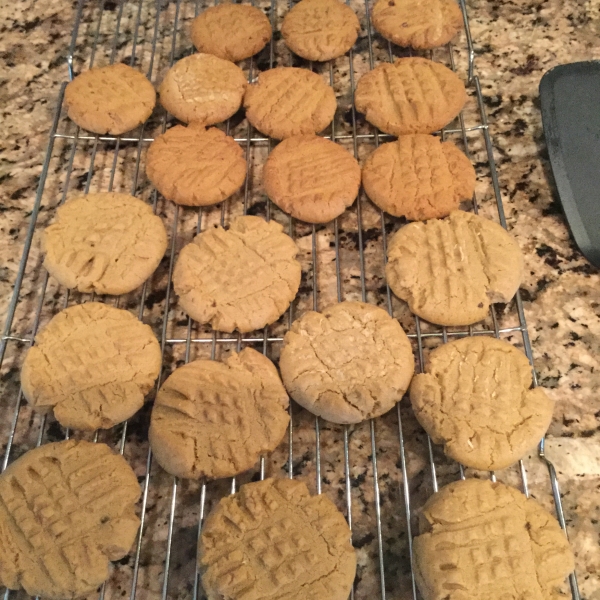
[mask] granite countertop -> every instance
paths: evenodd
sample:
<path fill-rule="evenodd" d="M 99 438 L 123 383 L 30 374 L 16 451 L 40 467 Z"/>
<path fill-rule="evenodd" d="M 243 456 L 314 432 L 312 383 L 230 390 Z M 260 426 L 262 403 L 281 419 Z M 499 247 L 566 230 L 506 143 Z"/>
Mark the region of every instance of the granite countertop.
<path fill-rule="evenodd" d="M 596 0 L 467 0 L 478 73 L 488 114 L 507 222 L 525 254 L 526 274 L 521 290 L 539 381 L 557 403 L 545 450 L 557 469 L 583 599 L 600 600 L 600 321 L 600 275 L 574 247 L 553 190 L 539 112 L 538 85 L 543 72 L 557 64 L 600 58 L 600 3 Z M 4 134 L 0 140 L 0 319 L 3 323 L 17 271 L 61 83 L 67 80 L 66 58 L 77 2 L 70 0 L 39 1 L 21 0 L 0 6 L 0 102 Z M 402 417 L 407 463 L 406 475 L 415 510 L 432 491 L 426 440 L 405 402 L 397 414 L 395 410 L 375 422 L 382 516 L 382 548 L 388 600 L 411 597 L 398 436 L 398 413 Z M 71 171 L 66 196 L 83 191 L 89 180 L 91 190 L 130 190 L 136 153 L 148 145 L 124 141 L 117 149 L 83 139 L 75 151 L 69 137 L 56 139 L 39 218 L 40 226 L 52 219 L 53 207 L 62 199 L 67 170 Z M 355 598 L 381 597 L 374 509 L 370 429 L 367 423 L 348 429 L 354 543 L 358 550 L 359 568 Z M 138 14 L 136 66 L 148 69 L 155 14 L 152 1 L 125 3 L 103 0 L 104 9 L 95 61 L 105 65 L 114 49 L 116 60 L 132 60 L 131 40 Z M 136 598 L 160 596 L 173 480 L 154 465 L 151 476 Z M 191 598 L 200 493 L 198 483 L 178 484 L 168 597 Z M 322 489 L 345 511 L 343 428 L 320 423 Z M 350 96 L 349 76 L 357 77 L 368 68 L 366 31 L 361 32 L 351 74 L 347 57 L 335 62 L 332 71 L 340 108 L 335 127 L 341 142 L 352 149 Z M 365 287 L 368 300 L 385 304 L 379 216 L 363 197 L 362 223 L 366 270 Z M 361 286 L 356 213 L 349 211 L 339 222 L 339 253 L 342 266 L 342 292 L 344 299 L 361 299 Z M 293 471 L 315 489 L 314 419 L 298 407 L 294 408 Z M 0 380 L 1 441 L 4 445 L 18 392 L 18 371 L 26 345 L 12 340 L 8 345 Z M 43 276 L 36 233 L 12 335 L 29 336 Z M 318 306 L 336 301 L 335 234 L 332 226 L 317 228 Z M 480 130 L 468 134 L 470 150 L 478 171 L 477 193 L 483 214 L 492 215 L 495 204 Z M 179 5 L 164 1 L 157 19 L 159 35 L 152 79 L 159 82 L 168 64 L 171 51 L 170 31 Z M 125 455 L 144 482 L 148 409 L 131 421 L 126 433 Z M 312 307 L 311 229 L 297 223 L 294 232 L 302 253 L 303 283 L 294 315 Z M 144 318 L 160 333 L 169 263 L 168 254 L 147 291 Z M 102 0 L 86 2 L 76 49 L 76 71 L 88 60 L 96 29 L 94 17 Z M 42 420 L 24 405 L 21 409 L 11 459 L 36 443 Z M 552 509 L 546 466 L 534 454 L 525 460 L 532 495 Z M 123 597 L 130 593 L 133 561 L 126 558 L 117 565 L 106 598 Z M 262 215 L 267 210 L 258 166 L 250 171 L 249 211 Z M 67 300 L 51 279 L 42 306 L 42 323 Z M 185 339 L 187 319 L 171 300 L 167 338 Z M 181 211 L 174 252 L 193 236 L 197 213 Z M 267 475 L 286 475 L 289 450 L 287 442 L 266 461 Z M 440 484 L 456 478 L 458 469 L 435 450 Z M 165 355 L 169 367 L 182 363 L 185 344 L 172 344 Z M 208 505 L 231 488 L 231 481 L 208 484 Z M 259 143 L 249 148 L 254 165 L 262 164 L 269 146 Z M 401 303 L 394 301 L 394 312 L 408 331 L 415 326 Z M 459 73 L 465 72 L 464 34 L 455 42 Z M 193 18 L 194 2 L 181 2 L 178 18 L 182 24 Z M 48 420 L 42 440 L 62 439 L 60 427 Z M 143 177 L 136 182 L 135 193 L 152 201 L 152 189 Z M 173 208 L 159 200 L 157 209 L 170 228 L 173 222 Z M 501 326 L 515 326 L 514 307 L 498 314 Z M 227 205 L 224 218 L 241 211 L 243 194 Z M 58 124 L 59 135 L 74 135 L 74 127 L 64 116 Z M 173 45 L 175 59 L 189 51 L 189 39 Z M 148 135 L 159 130 L 162 114 L 158 113 L 145 128 Z M 101 441 L 117 443 L 122 429 L 101 434 Z M 244 138 L 246 124 L 233 118 L 232 133 Z M 514 470 L 498 476 L 518 486 L 523 485 Z M 135 310 L 140 294 L 123 299 L 121 306 Z M 220 221 L 220 209 L 206 212 L 203 223 Z M 375 40 L 375 59 L 386 58 L 386 46 Z M 269 68 L 269 52 L 260 54 L 257 68 Z M 206 356 L 211 344 L 198 344 L 194 356 Z M 364 2 L 351 1 L 364 25 Z M 286 53 L 279 39 L 275 45 L 275 62 Z M 359 160 L 372 148 L 367 142 L 359 144 Z M 113 46 L 113 33 L 120 14 L 122 25 Z M 270 357 L 277 359 L 278 343 L 269 344 Z M 284 322 L 269 331 L 276 338 L 284 329 Z M 277 2 L 279 23 L 287 2 Z M 396 229 L 397 221 L 387 219 L 386 232 Z M 467 118 L 475 118 L 477 106 L 473 103 Z M 209 335 L 206 331 L 193 328 L 193 336 Z M 359 133 L 370 131 L 359 118 Z M 109 178 L 113 163 L 116 167 L 114 181 Z M 223 348 L 235 349 L 235 343 L 225 342 Z"/>

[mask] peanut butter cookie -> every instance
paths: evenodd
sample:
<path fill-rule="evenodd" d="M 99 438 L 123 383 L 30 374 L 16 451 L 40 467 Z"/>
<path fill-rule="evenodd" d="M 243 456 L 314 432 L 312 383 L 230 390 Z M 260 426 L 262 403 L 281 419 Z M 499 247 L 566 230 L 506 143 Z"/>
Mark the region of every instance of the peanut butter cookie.
<path fill-rule="evenodd" d="M 478 336 L 465 338 L 442 345 L 430 354 L 424 373 L 414 376 L 410 389 L 410 397 L 415 416 L 436 444 L 444 444 L 444 453 L 468 467 L 484 470 L 497 470 L 506 468 L 522 458 L 526 452 L 535 447 L 545 433 L 552 419 L 553 403 L 541 387 L 530 389 L 532 382 L 531 366 L 526 356 L 511 344 L 491 337 Z"/>
<path fill-rule="evenodd" d="M 206 126 L 225 121 L 239 110 L 247 85 L 246 77 L 238 66 L 228 61 L 209 54 L 196 53 L 179 60 L 166 74 L 159 88 L 160 101 L 163 107 L 181 121 L 185 123 L 196 122 Z"/>
<path fill-rule="evenodd" d="M 540 600 L 560 597 L 557 589 L 574 567 L 574 558 L 566 537 L 555 518 L 536 502 L 515 489 L 499 482 L 493 483 L 488 480 L 468 479 L 449 484 L 431 497 L 425 505 L 420 516 L 420 535 L 414 539 L 415 579 L 424 600 L 479 600 L 504 600 L 508 598 L 535 598 Z"/>
<path fill-rule="evenodd" d="M 390 410 L 403 396 L 408 387 L 414 371 L 414 361 L 410 343 L 400 324 L 381 308 L 361 302 L 343 302 L 332 306 L 321 313 L 310 311 L 294 322 L 290 330 L 285 336 L 280 358 L 280 367 L 284 385 L 294 400 L 311 412 L 331 422 L 350 424 L 376 417 Z"/>
<path fill-rule="evenodd" d="M 45 229 L 42 241 L 42 248 L 45 253 L 44 266 L 61 285 L 85 293 L 112 294 L 116 295 L 128 293 L 143 284 L 159 265 L 167 246 L 167 235 L 161 219 L 153 213 L 151 206 L 131 195 L 108 192 L 86 195 L 69 201 L 57 209 L 55 222 Z"/>
<path fill-rule="evenodd" d="M 492 302 L 509 302 L 522 282 L 524 265 L 519 245 L 500 225 L 471 213 L 454 210 L 447 219 L 410 223 L 395 233 L 388 246 L 388 262 L 386 268 L 386 278 L 393 292 L 400 298 L 407 301 L 411 312 L 429 321 L 441 325 L 469 325 L 484 319 Z"/>
<path fill-rule="evenodd" d="M 252 125 L 261 132 L 276 139 L 283 139 L 295 135 L 317 133 L 323 130 L 333 119 L 337 105 L 333 88 L 325 83 L 321 76 L 306 69 L 290 67 L 278 67 L 260 73 L 257 82 L 248 87 L 244 100 L 246 116 Z"/>
<path fill-rule="evenodd" d="M 454 72 L 440 64 L 420 57 L 398 58 L 394 63 L 382 63 L 361 77 L 355 92 L 355 106 L 358 111 L 364 113 L 367 120 L 384 132 L 398 136 L 416 133 L 432 133 L 446 126 L 460 113 L 467 99 L 464 84 Z"/>
<path fill-rule="evenodd" d="M 323 494 L 311 497 L 304 483 L 287 479 L 268 479 L 242 486 L 239 492 L 223 498 L 208 517 L 203 528 L 199 548 L 199 565 L 202 571 L 202 584 L 209 600 L 262 600 L 266 598 L 281 600 L 347 600 L 355 575 L 357 558 L 351 543 L 351 533 L 343 516 L 332 502 Z"/>
<path fill-rule="evenodd" d="M 147 120 L 153 111 L 156 101 L 156 94 L 153 86 L 143 74 L 129 66 L 119 63 L 103 67 L 96 67 L 82 73 L 68 83 L 65 90 L 64 101 L 68 116 L 80 127 L 94 133 L 120 135 L 133 129 Z"/>
<path fill-rule="evenodd" d="M 265 190 L 270 199 L 282 209 L 297 219 L 311 223 L 327 223 L 343 213 L 345 209 L 353 203 L 359 191 L 361 176 L 360 166 L 353 156 L 341 146 L 329 140 L 313 135 L 305 135 L 288 138 L 277 145 L 267 159 L 263 173 Z"/>
<path fill-rule="evenodd" d="M 269 20 L 261 10 L 253 6 L 245 4 L 224 3 L 206 8 L 192 23 L 191 30 L 191 37 L 194 45 L 200 53 L 211 54 L 223 59 L 235 62 L 248 58 L 262 50 L 271 38 L 272 32 Z"/>
<path fill-rule="evenodd" d="M 201 125 L 193 124 L 187 127 L 181 126 L 172 127 L 153 141 L 148 150 L 146 165 L 146 172 L 150 181 L 164 197 L 180 205 L 193 206 L 206 206 L 218 203 L 229 197 L 241 188 L 245 180 L 247 167 L 243 150 L 235 140 L 217 128 L 205 128 Z"/>
<path fill-rule="evenodd" d="M 238 331 L 245 332 L 257 330 L 277 320 L 287 309 L 298 291 L 301 277 L 301 265 L 295 258 L 299 250 L 294 241 L 284 233 L 281 224 L 254 216 L 244 216 L 234 219 L 228 231 L 218 226 L 201 233 L 182 249 L 174 269 L 173 284 L 183 309 L 194 319 L 202 323 L 210 323 L 213 329 L 226 332 Z"/>
<path fill-rule="evenodd" d="M 281 32 L 287 46 L 296 54 L 308 60 L 317 61 L 327 61 L 343 55 L 350 50 L 356 41 L 360 28 L 360 23 L 354 11 L 341 0 L 300 0 L 285 16 L 281 28 Z"/>
<path fill-rule="evenodd" d="M 232 354 L 225 363 L 209 360 L 196 360 L 177 369 L 164 383 L 158 393 L 152 412 L 149 439 L 155 458 L 165 470 L 178 477 L 197 479 L 202 477 L 215 478 L 234 476 L 252 467 L 264 453 L 272 452 L 282 440 L 289 422 L 288 408 L 289 400 L 275 367 L 271 361 L 251 348 L 246 348 L 238 354 Z"/>
<path fill-rule="evenodd" d="M 14 590 L 23 588 L 30 597 L 40 596 L 54 600 L 82 597 L 95 591 L 109 576 L 109 561 L 121 560 L 130 550 L 140 525 L 135 512 L 135 504 L 140 496 L 140 487 L 135 474 L 122 456 L 114 453 L 105 444 L 68 440 L 62 442 L 45 444 L 26 453 L 9 466 L 0 478 L 0 584 Z"/>
<path fill-rule="evenodd" d="M 469 159 L 450 141 L 441 142 L 440 138 L 423 134 L 400 136 L 397 141 L 383 144 L 369 156 L 363 168 L 362 179 L 365 191 L 371 200 L 384 211 L 394 216 L 404 216 L 410 220 L 421 220 L 444 217 L 458 208 L 461 201 L 472 198 L 476 179 L 475 171 Z"/>
<path fill-rule="evenodd" d="M 58 313 L 35 338 L 35 344 L 26 355 L 21 373 L 21 382 L 24 396 L 35 410 L 42 412 L 54 411 L 54 415 L 62 426 L 77 429 L 90 430 L 109 428 L 129 418 L 142 407 L 145 395 L 150 391 L 159 373 L 161 361 L 160 347 L 150 327 L 142 323 L 128 312 L 95 301 L 70 307 Z"/>
<path fill-rule="evenodd" d="M 372 10 L 371 19 L 374 27 L 385 38 L 400 46 L 418 49 L 429 49 L 447 44 L 463 28 L 463 20 L 462 11 L 455 0 L 377 0 Z"/>

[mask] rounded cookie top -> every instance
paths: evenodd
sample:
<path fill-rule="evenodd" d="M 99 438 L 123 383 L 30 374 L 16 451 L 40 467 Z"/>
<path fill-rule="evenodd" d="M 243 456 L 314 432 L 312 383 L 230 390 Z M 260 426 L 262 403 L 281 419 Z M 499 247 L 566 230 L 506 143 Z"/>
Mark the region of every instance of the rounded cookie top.
<path fill-rule="evenodd" d="M 515 294 L 523 278 L 524 262 L 518 243 L 500 225 L 471 213 L 454 210 L 447 219 L 410 223 L 396 232 L 389 242 L 387 254 L 386 276 L 389 286 L 398 297 L 408 302 L 410 310 L 415 314 L 433 323 L 441 325 L 469 325 L 484 319 L 492 302 L 509 302 Z"/>
<path fill-rule="evenodd" d="M 145 394 L 150 391 L 159 373 L 161 361 L 160 347 L 150 327 L 142 323 L 129 312 L 96 302 L 90 302 L 70 307 L 58 313 L 36 337 L 34 346 L 27 352 L 21 372 L 21 382 L 24 395 L 34 409 L 44 412 L 52 410 L 59 423 L 65 427 L 88 430 L 109 428 L 129 418 L 142 407 Z"/>
<path fill-rule="evenodd" d="M 425 373 L 414 376 L 410 389 L 410 399 L 417 419 L 436 444 L 442 444 L 447 455 L 468 467 L 484 470 L 500 470 L 512 465 L 537 444 L 545 433 L 552 419 L 553 404 L 542 388 L 529 389 L 532 383 L 531 366 L 526 356 L 510 343 L 490 337 L 476 336 L 447 343 L 432 351 L 425 366 Z"/>
<path fill-rule="evenodd" d="M 276 139 L 282 139 L 295 135 L 317 133 L 323 130 L 333 119 L 337 105 L 333 88 L 325 83 L 321 76 L 306 69 L 291 67 L 278 67 L 260 73 L 257 82 L 249 86 L 244 97 L 244 105 L 246 109 L 246 116 L 252 125 L 261 132 Z"/>
<path fill-rule="evenodd" d="M 199 52 L 211 54 L 223 59 L 236 62 L 254 55 L 264 48 L 267 42 L 271 39 L 272 31 L 269 20 L 261 10 L 251 5 L 227 3 L 209 7 L 193 20 L 191 28 L 191 36 L 193 44 Z"/>
<path fill-rule="evenodd" d="M 472 199 L 476 178 L 475 171 L 469 159 L 450 141 L 441 142 L 439 137 L 423 134 L 401 136 L 397 141 L 383 144 L 369 156 L 363 168 L 362 179 L 365 191 L 371 200 L 384 211 L 394 216 L 404 216 L 410 220 L 421 220 L 444 217 L 458 208 L 461 200 Z"/>
<path fill-rule="evenodd" d="M 181 305 L 188 315 L 201 323 L 210 323 L 213 329 L 226 332 L 247 332 L 257 330 L 277 320 L 287 309 L 298 291 L 301 277 L 301 264 L 295 259 L 298 249 L 293 239 L 283 233 L 283 225 L 254 216 L 242 216 L 233 220 L 228 231 L 219 226 L 203 231 L 182 249 L 174 269 L 173 284 Z"/>
<path fill-rule="evenodd" d="M 86 293 L 111 294 L 117 295 L 127 293 L 139 287 L 157 268 L 167 247 L 167 235 L 161 219 L 153 213 L 151 206 L 140 200 L 127 194 L 109 192 L 86 195 L 69 201 L 57 209 L 55 221 L 43 231 L 42 248 L 45 253 L 44 266 L 61 285 Z"/>
<path fill-rule="evenodd" d="M 418 49 L 429 49 L 447 44 L 463 27 L 463 20 L 462 11 L 455 0 L 378 0 L 372 8 L 371 19 L 374 27 L 382 36 L 400 46 Z"/>
<path fill-rule="evenodd" d="M 518 598 L 559 598 L 557 589 L 574 567 L 574 558 L 567 539 L 555 518 L 534 500 L 528 498 L 517 490 L 502 483 L 470 478 L 452 483 L 433 495 L 423 507 L 420 517 L 420 535 L 414 539 L 415 571 L 416 582 L 424 600 L 433 600 L 448 597 L 449 590 L 460 590 L 458 597 L 464 600 Z"/>
<path fill-rule="evenodd" d="M 294 322 L 290 330 L 285 336 L 279 364 L 284 385 L 294 400 L 311 412 L 331 422 L 350 424 L 376 417 L 388 411 L 401 399 L 408 387 L 414 370 L 414 361 L 410 343 L 400 324 L 381 308 L 361 302 L 343 302 L 332 306 L 321 313 L 310 311 Z"/>
<path fill-rule="evenodd" d="M 287 46 L 296 54 L 308 60 L 317 61 L 327 61 L 343 55 L 350 50 L 356 41 L 360 28 L 360 23 L 354 11 L 341 0 L 301 0 L 285 16 L 280 30 Z"/>
<path fill-rule="evenodd" d="M 153 86 L 143 74 L 129 66 L 119 63 L 103 67 L 95 67 L 80 74 L 66 85 L 64 100 L 68 116 L 80 127 L 94 133 L 118 135 L 130 131 L 148 119 L 154 108 L 156 100 L 156 94 Z"/>
<path fill-rule="evenodd" d="M 26 453 L 9 466 L 0 477 L 0 529 L 3 533 L 0 548 L 0 584 L 10 589 L 24 589 L 30 597 L 40 596 L 54 600 L 85 596 L 91 593 L 109 577 L 109 562 L 121 559 L 130 551 L 140 525 L 135 512 L 135 504 L 140 496 L 140 487 L 135 474 L 123 457 L 113 452 L 106 444 L 68 440 L 61 442 L 45 444 Z"/>
<path fill-rule="evenodd" d="M 260 600 L 266 598 L 276 598 L 280 600 L 303 600 L 312 599 L 347 600 L 356 572 L 356 554 L 351 543 L 351 533 L 343 516 L 332 502 L 323 494 L 311 497 L 304 482 L 286 479 L 266 479 L 260 482 L 244 484 L 238 493 L 223 498 L 208 517 L 202 530 L 198 560 L 202 573 L 202 583 L 208 598 L 227 598 L 233 600 Z"/>
<path fill-rule="evenodd" d="M 283 438 L 289 421 L 288 408 L 289 400 L 275 367 L 271 361 L 251 348 L 246 348 L 238 354 L 232 354 L 225 363 L 209 360 L 197 360 L 179 368 L 164 382 L 157 395 L 152 412 L 149 439 L 154 456 L 165 470 L 178 477 L 197 479 L 202 477 L 215 478 L 234 476 L 252 467 L 264 453 L 273 451 Z"/>
<path fill-rule="evenodd" d="M 179 60 L 166 74 L 159 88 L 160 101 L 163 107 L 181 121 L 185 123 L 196 122 L 205 125 L 212 125 L 226 120 L 239 110 L 246 89 L 247 83 L 244 73 L 237 65 L 210 54 L 196 53 Z"/>
<path fill-rule="evenodd" d="M 267 159 L 263 173 L 265 190 L 270 199 L 282 209 L 296 218 L 309 223 L 327 223 L 344 212 L 345 208 L 351 205 L 358 194 L 361 177 L 360 166 L 353 156 L 341 146 L 329 140 L 313 135 L 304 135 L 288 138 L 277 145 Z"/>
<path fill-rule="evenodd" d="M 397 136 L 415 133 L 432 133 L 442 128 L 452 121 L 461 111 L 467 99 L 464 84 L 454 72 L 440 64 L 420 57 L 398 58 L 394 63 L 382 63 L 361 77 L 355 92 L 355 106 L 358 111 L 365 114 L 366 119 L 382 131 Z"/>
<path fill-rule="evenodd" d="M 217 128 L 206 128 L 194 124 L 187 127 L 179 125 L 171 128 L 155 139 L 149 147 L 146 162 L 146 172 L 150 181 L 164 197 L 178 204 L 189 206 L 206 206 L 218 203 L 234 194 L 244 183 L 247 168 L 243 150 L 235 140 Z"/>

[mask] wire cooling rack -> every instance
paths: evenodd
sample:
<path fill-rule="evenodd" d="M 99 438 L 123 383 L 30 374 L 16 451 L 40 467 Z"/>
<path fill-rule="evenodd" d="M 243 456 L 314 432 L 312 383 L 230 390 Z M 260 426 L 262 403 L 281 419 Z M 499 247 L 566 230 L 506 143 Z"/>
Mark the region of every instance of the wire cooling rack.
<path fill-rule="evenodd" d="M 222 126 L 246 151 L 248 177 L 242 190 L 221 205 L 200 210 L 177 207 L 161 198 L 146 180 L 143 163 L 151 139 L 173 123 L 160 107 L 145 125 L 122 137 L 90 135 L 70 122 L 62 108 L 65 82 L 90 66 L 122 61 L 144 71 L 155 84 L 175 61 L 193 51 L 189 35 L 189 22 L 212 1 L 151 0 L 79 2 L 65 69 L 65 81 L 59 93 L 46 154 L 0 348 L 0 363 L 8 373 L 17 370 L 38 329 L 62 308 L 94 298 L 131 311 L 153 326 L 162 348 L 163 365 L 157 387 L 175 367 L 196 358 L 220 359 L 232 350 L 251 345 L 277 361 L 283 335 L 297 315 L 343 300 L 361 300 L 380 304 L 399 320 L 412 341 L 419 370 L 432 347 L 464 335 L 491 335 L 511 341 L 533 357 L 520 296 L 507 305 L 494 305 L 484 323 L 466 328 L 437 327 L 417 319 L 392 295 L 383 278 L 387 237 L 405 222 L 383 214 L 361 193 L 356 203 L 330 225 L 311 226 L 294 221 L 269 202 L 261 188 L 261 169 L 274 142 L 253 130 L 240 113 Z M 0 405 L 4 418 L 0 430 L 4 451 L 2 468 L 31 447 L 72 436 L 109 443 L 124 454 L 136 471 L 142 487 L 141 528 L 131 555 L 117 563 L 110 580 L 100 590 L 100 598 L 204 598 L 196 565 L 196 543 L 205 515 L 218 499 L 245 482 L 269 476 L 300 477 L 316 493 L 326 493 L 344 513 L 350 525 L 358 557 L 358 571 L 350 598 L 417 599 L 412 567 L 412 537 L 415 532 L 415 512 L 438 486 L 474 474 L 445 458 L 418 426 L 406 400 L 385 416 L 356 426 L 332 426 L 291 403 L 289 432 L 277 451 L 262 458 L 256 468 L 234 479 L 212 482 L 177 481 L 154 464 L 146 439 L 151 402 L 126 424 L 89 435 L 61 429 L 55 421 L 33 413 L 23 400 L 20 388 L 7 386 Z M 244 212 L 279 221 L 299 244 L 303 273 L 299 296 L 278 323 L 243 337 L 212 332 L 191 321 L 179 308 L 170 281 L 178 251 L 201 230 Z M 171 237 L 168 252 L 153 278 L 138 291 L 118 298 L 85 295 L 59 288 L 41 266 L 38 233 L 52 219 L 56 206 L 83 191 L 125 191 L 147 200 L 164 220 Z M 322 134 L 347 148 L 361 161 L 389 136 L 377 132 L 356 113 L 351 100 L 360 75 L 380 62 L 409 54 L 380 38 L 370 26 L 371 0 L 348 2 L 360 17 L 363 29 L 354 49 L 331 63 L 313 64 L 295 57 L 285 48 L 278 33 L 283 15 L 293 3 L 286 0 L 254 0 L 270 18 L 275 33 L 272 42 L 258 56 L 241 63 L 251 81 L 258 72 L 278 65 L 302 66 L 322 74 L 333 86 L 339 101 L 335 122 Z M 468 84 L 469 102 L 456 121 L 439 134 L 457 143 L 475 163 L 478 175 L 477 196 L 464 207 L 506 224 L 492 147 L 464 0 L 460 0 L 465 26 L 458 43 L 424 54 L 453 68 Z M 551 498 L 562 528 L 565 522 L 555 470 L 545 456 L 543 441 L 537 454 L 526 461 L 530 471 L 546 466 L 549 477 L 533 491 L 524 461 L 500 474 L 475 473 L 501 479 L 548 503 Z M 579 600 L 576 576 L 570 575 L 571 598 Z M 4 598 L 22 596 L 6 590 Z"/>

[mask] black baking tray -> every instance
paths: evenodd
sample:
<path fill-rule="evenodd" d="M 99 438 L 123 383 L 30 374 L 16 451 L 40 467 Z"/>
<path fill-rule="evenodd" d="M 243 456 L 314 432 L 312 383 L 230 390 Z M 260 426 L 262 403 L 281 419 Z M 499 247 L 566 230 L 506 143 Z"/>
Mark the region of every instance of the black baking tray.
<path fill-rule="evenodd" d="M 575 242 L 586 258 L 596 267 L 600 267 L 600 61 L 586 61 L 557 66 L 544 74 L 540 83 L 540 97 L 544 132 L 552 170 L 561 203 Z"/>

